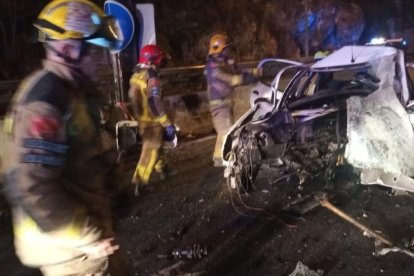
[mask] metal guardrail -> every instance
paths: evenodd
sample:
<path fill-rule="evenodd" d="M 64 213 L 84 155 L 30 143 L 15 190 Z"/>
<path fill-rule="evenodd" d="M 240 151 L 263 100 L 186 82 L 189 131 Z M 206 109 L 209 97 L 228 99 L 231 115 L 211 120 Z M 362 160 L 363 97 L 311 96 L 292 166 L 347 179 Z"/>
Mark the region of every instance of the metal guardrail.
<path fill-rule="evenodd" d="M 160 76 L 163 80 L 163 88 L 165 95 L 169 96 L 174 95 L 186 94 L 205 89 L 205 79 L 203 73 L 205 65 L 196 65 L 194 66 L 188 66 L 168 68 L 161 69 Z M 9 80 L 5 81 L 0 81 L 0 112 L 3 105 L 8 105 L 21 80 Z M 242 62 L 238 64 L 243 67 L 254 67 L 259 63 L 254 61 L 255 62 Z"/>
<path fill-rule="evenodd" d="M 160 73 L 160 77 L 163 85 L 162 89 L 165 96 L 173 96 L 180 95 L 182 96 L 206 90 L 207 85 L 206 80 L 204 75 L 204 71 L 205 65 L 195 65 L 197 66 L 178 67 L 161 69 Z M 243 68 L 249 68 L 256 67 L 259 62 L 257 61 L 253 61 L 249 62 L 243 62 L 237 63 Z"/>
<path fill-rule="evenodd" d="M 187 73 L 201 72 L 199 71 L 203 72 L 205 65 L 197 65 L 193 66 L 186 66 L 180 67 L 166 68 L 162 69 L 161 68 L 160 75 L 164 75 L 180 73 L 184 73 L 189 72 Z M 255 67 L 260 62 L 256 61 L 251 61 L 249 62 L 243 62 L 237 63 L 242 67 Z"/>

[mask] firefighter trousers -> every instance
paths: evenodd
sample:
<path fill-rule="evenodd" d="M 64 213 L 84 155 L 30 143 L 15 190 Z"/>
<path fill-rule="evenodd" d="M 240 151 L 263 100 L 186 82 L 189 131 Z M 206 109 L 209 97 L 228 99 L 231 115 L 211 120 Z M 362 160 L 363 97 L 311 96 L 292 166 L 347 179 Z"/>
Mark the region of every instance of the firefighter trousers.
<path fill-rule="evenodd" d="M 163 128 L 161 124 L 157 124 L 139 123 L 139 131 L 142 141 L 142 148 L 139 160 L 132 179 L 132 182 L 136 184 L 139 183 L 144 185 L 148 184 L 151 175 L 154 169 L 158 172 L 162 171 L 165 165 L 163 161 L 161 148 L 163 140 Z"/>
<path fill-rule="evenodd" d="M 211 115 L 214 127 L 217 133 L 217 138 L 214 150 L 213 157 L 213 161 L 216 166 L 222 166 L 222 148 L 223 140 L 224 136 L 233 124 L 234 123 L 233 114 L 233 104 L 228 102 L 224 102 L 220 104 L 213 104 L 215 105 L 210 104 Z"/>

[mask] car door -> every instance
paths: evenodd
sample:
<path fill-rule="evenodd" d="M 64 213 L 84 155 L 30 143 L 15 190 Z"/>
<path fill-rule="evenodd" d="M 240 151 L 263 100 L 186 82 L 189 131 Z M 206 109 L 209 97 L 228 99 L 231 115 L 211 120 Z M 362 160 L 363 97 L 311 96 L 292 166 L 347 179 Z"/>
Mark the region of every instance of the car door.
<path fill-rule="evenodd" d="M 279 72 L 286 68 L 290 66 L 304 66 L 304 64 L 296 61 L 283 59 L 276 59 L 270 58 L 268 59 L 264 59 L 257 64 L 257 68 L 261 68 L 263 73 L 259 79 L 257 84 L 252 88 L 250 99 L 250 106 L 253 107 L 256 101 L 261 101 L 273 102 L 272 88 L 272 84 Z M 278 90 L 276 94 L 276 99 L 280 100 L 282 94 L 282 90 Z"/>

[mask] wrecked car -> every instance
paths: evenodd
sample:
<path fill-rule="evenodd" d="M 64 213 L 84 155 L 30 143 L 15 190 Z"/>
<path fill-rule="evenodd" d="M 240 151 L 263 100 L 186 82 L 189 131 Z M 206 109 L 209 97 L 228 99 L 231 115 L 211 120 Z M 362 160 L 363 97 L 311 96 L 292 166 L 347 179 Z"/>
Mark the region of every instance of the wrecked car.
<path fill-rule="evenodd" d="M 253 87 L 251 107 L 228 131 L 223 144 L 223 158 L 226 165 L 224 173 L 230 187 L 250 191 L 263 164 L 271 164 L 284 167 L 288 170 L 294 170 L 298 173 L 300 182 L 304 182 L 310 176 L 322 173 L 327 181 L 331 181 L 337 167 L 344 164 L 349 165 L 360 174 L 362 184 L 378 184 L 414 192 L 414 162 L 414 136 L 412 124 L 410 120 L 413 106 L 413 87 L 407 71 L 403 49 L 398 47 L 385 45 L 366 45 L 364 46 L 346 46 L 336 51 L 327 57 L 311 65 L 285 63 L 282 69 L 278 68 L 276 76 L 270 84 L 262 80 L 258 87 L 269 87 L 268 92 L 259 92 Z M 266 70 L 267 63 L 259 64 Z"/>

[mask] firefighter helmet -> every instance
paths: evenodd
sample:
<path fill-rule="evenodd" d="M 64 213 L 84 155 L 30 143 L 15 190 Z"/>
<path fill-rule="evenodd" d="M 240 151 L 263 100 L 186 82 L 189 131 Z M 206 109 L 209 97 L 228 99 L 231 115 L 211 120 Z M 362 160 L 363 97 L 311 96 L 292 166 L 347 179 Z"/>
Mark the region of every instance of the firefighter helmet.
<path fill-rule="evenodd" d="M 40 30 L 41 37 L 43 40 L 47 39 L 56 40 L 79 39 L 100 46 L 110 48 L 116 40 L 120 38 L 119 29 L 115 27 L 115 18 L 105 15 L 102 9 L 88 0 L 53 0 L 42 10 L 34 24 L 34 26 Z"/>
<path fill-rule="evenodd" d="M 222 53 L 225 48 L 230 44 L 228 41 L 228 37 L 224 34 L 216 34 L 212 36 L 210 40 L 209 55 L 214 55 Z"/>
<path fill-rule="evenodd" d="M 167 57 L 166 53 L 158 46 L 156 45 L 150 44 L 142 47 L 140 51 L 139 59 L 138 63 L 141 64 L 151 65 L 152 64 L 158 66 L 156 67 L 161 67 L 162 63 L 166 61 Z"/>

